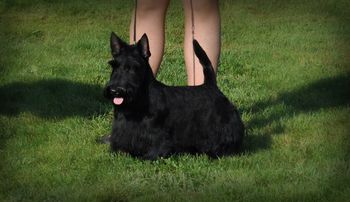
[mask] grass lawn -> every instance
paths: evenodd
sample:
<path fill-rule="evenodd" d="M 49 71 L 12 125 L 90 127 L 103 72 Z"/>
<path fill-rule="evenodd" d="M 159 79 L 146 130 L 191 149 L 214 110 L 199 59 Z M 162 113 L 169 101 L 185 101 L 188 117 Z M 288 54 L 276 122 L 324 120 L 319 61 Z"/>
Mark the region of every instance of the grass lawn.
<path fill-rule="evenodd" d="M 243 155 L 212 160 L 204 156 L 181 155 L 152 162 L 137 160 L 125 154 L 110 154 L 108 146 L 95 144 L 95 139 L 111 131 L 112 107 L 102 96 L 102 89 L 108 78 L 110 69 L 107 63 L 110 57 L 109 40 L 110 31 L 114 31 L 126 40 L 133 2 L 129 0 L 60 1 L 42 0 L 0 0 L 0 201 L 350 201 L 350 0 L 275 1 L 241 0 L 220 0 L 222 23 L 222 51 L 217 84 L 227 96 L 238 106 L 247 129 Z M 183 21 L 181 1 L 172 1 L 168 11 L 166 33 L 166 51 L 158 79 L 170 85 L 185 85 L 186 81 L 182 49 Z"/>

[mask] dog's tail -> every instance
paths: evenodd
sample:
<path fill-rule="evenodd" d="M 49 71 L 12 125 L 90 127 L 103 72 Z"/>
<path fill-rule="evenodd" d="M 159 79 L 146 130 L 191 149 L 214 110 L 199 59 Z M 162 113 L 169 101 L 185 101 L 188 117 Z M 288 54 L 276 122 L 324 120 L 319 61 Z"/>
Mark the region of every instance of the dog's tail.
<path fill-rule="evenodd" d="M 216 84 L 216 77 L 212 64 L 207 55 L 200 45 L 199 44 L 197 40 L 193 40 L 193 45 L 194 51 L 201 64 L 203 67 L 204 79 L 204 83 L 207 84 Z"/>

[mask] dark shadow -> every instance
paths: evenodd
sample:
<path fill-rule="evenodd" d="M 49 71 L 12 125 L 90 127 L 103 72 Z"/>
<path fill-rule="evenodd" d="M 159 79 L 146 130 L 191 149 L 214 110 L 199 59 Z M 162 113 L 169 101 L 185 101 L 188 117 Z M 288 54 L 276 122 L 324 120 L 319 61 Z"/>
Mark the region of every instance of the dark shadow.
<path fill-rule="evenodd" d="M 333 108 L 334 107 L 349 106 L 350 102 L 350 94 L 349 90 L 350 84 L 350 79 L 349 75 L 342 75 L 336 77 L 328 78 L 317 81 L 306 86 L 290 92 L 285 92 L 278 95 L 276 99 L 272 99 L 265 101 L 256 103 L 251 107 L 250 111 L 254 113 L 256 118 L 247 123 L 248 127 L 257 128 L 263 127 L 274 122 L 277 124 L 273 133 L 278 134 L 284 131 L 283 127 L 278 123 L 282 118 L 286 118 L 303 113 L 309 113 L 317 111 L 321 109 Z M 268 108 L 275 108 L 272 113 L 265 117 L 260 114 Z"/>
<path fill-rule="evenodd" d="M 89 116 L 103 114 L 110 110 L 110 105 L 107 103 L 102 94 L 103 90 L 101 86 L 58 79 L 51 80 L 43 80 L 30 83 L 31 82 L 17 82 L 5 85 L 0 87 L 0 115 L 13 116 L 23 112 L 28 112 L 43 118 L 63 118 L 73 116 Z"/>
<path fill-rule="evenodd" d="M 350 105 L 350 75 L 341 75 L 336 77 L 328 78 L 317 81 L 306 86 L 295 90 L 295 91 L 280 93 L 275 99 L 271 99 L 253 104 L 251 107 L 241 110 L 242 112 L 246 111 L 247 112 L 253 113 L 253 119 L 246 123 L 247 132 L 244 144 L 243 151 L 245 153 L 253 153 L 259 150 L 271 148 L 272 140 L 272 135 L 280 134 L 284 133 L 283 120 L 287 119 L 302 113 L 311 113 L 323 109 L 339 107 L 345 107 Z M 260 129 L 268 126 L 269 134 L 250 135 L 249 131 L 253 129 Z M 263 112 L 271 108 L 270 112 L 266 117 Z"/>
<path fill-rule="evenodd" d="M 240 153 L 241 154 L 252 154 L 257 152 L 261 150 L 264 150 L 270 148 L 272 144 L 272 140 L 271 135 L 263 134 L 265 135 L 251 135 L 248 131 L 247 133 L 244 140 L 242 150 Z"/>

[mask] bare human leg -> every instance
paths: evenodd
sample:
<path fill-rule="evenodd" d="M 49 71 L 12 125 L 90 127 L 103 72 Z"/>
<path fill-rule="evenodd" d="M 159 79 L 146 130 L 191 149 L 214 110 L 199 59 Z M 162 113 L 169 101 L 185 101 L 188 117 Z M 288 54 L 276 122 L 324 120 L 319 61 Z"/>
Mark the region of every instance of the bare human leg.
<path fill-rule="evenodd" d="M 150 65 L 152 69 L 154 75 L 156 75 L 161 63 L 164 51 L 165 31 L 164 31 L 166 11 L 169 4 L 169 0 L 137 0 L 136 23 L 136 41 L 140 39 L 143 34 L 146 33 L 149 40 L 151 56 L 149 60 Z M 134 43 L 134 13 L 133 11 L 130 27 L 130 43 Z"/>
<path fill-rule="evenodd" d="M 221 43 L 220 30 L 220 19 L 219 6 L 218 0 L 192 0 L 192 4 L 194 21 L 194 37 L 200 44 L 206 52 L 208 56 L 211 61 L 215 71 L 217 70 L 218 63 L 220 54 Z M 202 66 L 200 64 L 197 58 L 195 58 L 195 69 L 193 72 L 193 58 L 192 33 L 192 21 L 191 0 L 183 0 L 184 9 L 185 13 L 185 35 L 184 46 L 185 62 L 188 79 L 188 85 L 201 85 L 204 81 Z"/>

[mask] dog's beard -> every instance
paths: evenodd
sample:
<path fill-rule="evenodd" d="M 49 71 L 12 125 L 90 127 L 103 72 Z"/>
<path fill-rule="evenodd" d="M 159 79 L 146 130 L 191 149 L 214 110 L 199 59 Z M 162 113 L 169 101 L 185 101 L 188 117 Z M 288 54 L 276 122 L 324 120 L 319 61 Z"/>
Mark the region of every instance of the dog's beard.
<path fill-rule="evenodd" d="M 111 101 L 113 105 L 119 108 L 130 107 L 131 107 L 136 104 L 136 105 L 139 103 L 134 103 L 138 100 L 142 100 L 146 91 L 146 83 L 145 85 L 142 79 L 136 78 L 137 79 L 133 79 L 133 81 L 125 85 L 115 84 L 111 84 L 107 86 L 106 87 L 104 91 L 104 95 L 107 99 Z M 126 90 L 118 95 L 114 92 L 111 91 L 111 89 L 117 89 L 119 88 L 124 89 Z"/>
<path fill-rule="evenodd" d="M 135 94 L 134 96 L 134 91 L 128 90 L 127 89 L 127 93 L 122 96 L 116 96 L 118 97 L 112 96 L 110 98 L 112 101 L 113 105 L 117 106 L 118 107 L 128 106 L 133 105 L 133 101 L 135 100 L 134 98 Z"/>

